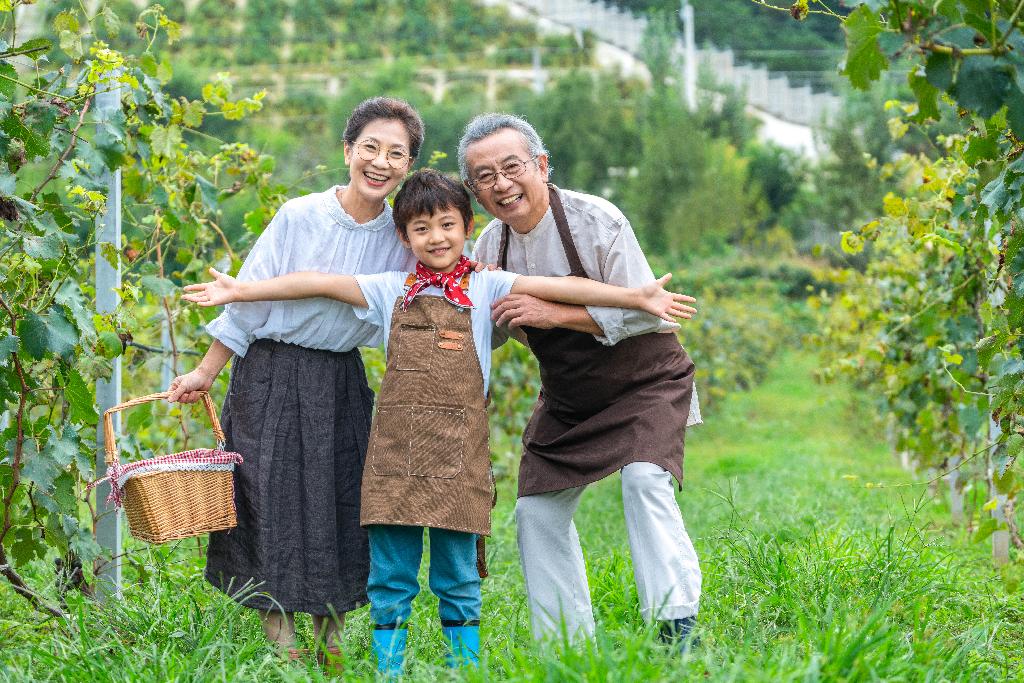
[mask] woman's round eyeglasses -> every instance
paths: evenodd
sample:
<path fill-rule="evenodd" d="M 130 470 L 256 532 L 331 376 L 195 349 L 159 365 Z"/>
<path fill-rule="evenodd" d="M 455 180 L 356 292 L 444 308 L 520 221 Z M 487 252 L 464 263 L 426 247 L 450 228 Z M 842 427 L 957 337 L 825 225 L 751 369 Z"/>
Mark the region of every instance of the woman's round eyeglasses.
<path fill-rule="evenodd" d="M 515 159 L 509 161 L 496 171 L 486 171 L 482 172 L 472 179 L 467 182 L 471 189 L 476 191 L 489 189 L 495 185 L 497 181 L 498 175 L 504 176 L 507 180 L 511 180 L 520 176 L 526 171 L 527 164 L 536 161 L 537 156 L 532 156 L 526 161 Z"/>
<path fill-rule="evenodd" d="M 391 167 L 395 169 L 403 169 L 412 157 L 402 149 L 393 147 L 383 151 L 386 160 Z M 357 155 L 365 161 L 375 161 L 381 153 L 382 149 L 378 144 L 368 141 L 356 143 L 355 147 Z"/>

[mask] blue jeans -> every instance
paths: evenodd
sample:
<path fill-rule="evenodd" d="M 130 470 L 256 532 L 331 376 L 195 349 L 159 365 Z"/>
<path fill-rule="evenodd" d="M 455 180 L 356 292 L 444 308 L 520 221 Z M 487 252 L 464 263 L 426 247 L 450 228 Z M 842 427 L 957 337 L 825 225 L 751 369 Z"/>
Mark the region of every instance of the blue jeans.
<path fill-rule="evenodd" d="M 392 625 L 407 622 L 410 616 L 412 602 L 419 591 L 418 573 L 423 551 L 423 526 L 374 525 L 368 527 L 370 547 L 370 568 L 367 590 L 371 605 L 371 617 L 376 625 Z M 433 528 L 429 528 L 430 548 L 429 587 L 439 599 L 439 617 L 447 626 L 479 621 L 481 602 L 480 580 L 477 569 L 476 534 Z"/>

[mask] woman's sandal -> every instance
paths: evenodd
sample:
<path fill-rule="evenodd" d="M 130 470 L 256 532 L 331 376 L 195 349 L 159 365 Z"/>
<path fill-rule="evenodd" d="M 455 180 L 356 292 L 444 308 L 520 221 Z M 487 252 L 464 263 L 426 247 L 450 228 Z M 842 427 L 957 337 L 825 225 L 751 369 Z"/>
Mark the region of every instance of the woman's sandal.
<path fill-rule="evenodd" d="M 327 672 L 337 674 L 341 674 L 344 669 L 343 663 L 344 663 L 341 647 L 335 646 L 321 648 L 317 653 L 317 663 Z"/>

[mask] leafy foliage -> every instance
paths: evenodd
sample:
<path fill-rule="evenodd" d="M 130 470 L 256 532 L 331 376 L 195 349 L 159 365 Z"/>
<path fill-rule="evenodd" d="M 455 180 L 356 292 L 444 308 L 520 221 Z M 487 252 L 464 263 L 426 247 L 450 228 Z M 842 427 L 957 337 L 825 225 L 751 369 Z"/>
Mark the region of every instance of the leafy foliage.
<path fill-rule="evenodd" d="M 914 102 L 891 106 L 890 134 L 899 139 L 912 126 L 932 126 L 948 106 L 957 113 L 957 129 L 937 137 L 937 149 L 898 158 L 885 166 L 882 174 L 895 180 L 902 189 L 883 198 L 884 215 L 843 235 L 843 249 L 854 254 L 871 245 L 870 261 L 864 273 L 849 269 L 839 274 L 847 289 L 838 297 L 820 296 L 813 302 L 830 304 L 821 341 L 835 355 L 825 374 L 847 370 L 875 388 L 895 422 L 897 447 L 912 452 L 925 466 L 940 466 L 950 458 L 971 459 L 985 454 L 990 491 L 1013 498 L 1020 489 L 1018 457 L 1024 438 L 1024 327 L 1024 257 L 1021 224 L 1024 214 L 1024 42 L 1024 2 L 1006 0 L 983 3 L 968 0 L 933 3 L 891 0 L 859 3 L 844 23 L 848 48 L 844 72 L 855 86 L 865 88 L 899 61 L 909 66 L 908 81 Z M 988 449 L 989 414 L 999 428 L 999 442 Z M 992 520 L 991 529 L 1005 524 Z M 993 509 L 1002 504 L 993 497 Z"/>
<path fill-rule="evenodd" d="M 173 296 L 177 284 L 224 254 L 218 223 L 223 204 L 242 201 L 266 215 L 281 201 L 280 189 L 270 182 L 271 161 L 246 145 L 212 140 L 196 131 L 205 117 L 241 118 L 261 107 L 262 93 L 237 99 L 223 78 L 207 84 L 200 99 L 174 98 L 164 90 L 173 70 L 157 49 L 175 41 L 181 28 L 158 7 L 144 10 L 133 23 L 141 46 L 136 57 L 110 48 L 103 38 L 117 38 L 122 19 L 106 4 L 92 17 L 70 8 L 54 16 L 51 24 L 60 44 L 42 38 L 15 45 L 15 15 L 9 5 L 0 15 L 0 269 L 6 274 L 0 287 L 0 352 L 0 409 L 10 417 L 0 436 L 0 567 L 17 590 L 33 600 L 36 594 L 22 582 L 17 569 L 52 548 L 70 563 L 91 561 L 98 552 L 90 531 L 92 519 L 82 514 L 83 484 L 94 478 L 93 460 L 97 414 L 92 383 L 111 374 L 110 359 L 124 354 L 126 363 L 141 367 L 142 361 L 122 340 L 158 338 L 163 317 L 191 330 L 198 320 L 194 312 L 180 312 Z M 118 293 L 124 305 L 113 314 L 98 315 L 92 301 L 96 293 L 87 282 L 97 259 L 125 262 L 123 284 Z M 106 206 L 107 181 L 116 170 L 121 173 L 124 245 L 111 245 L 96 257 L 95 225 Z M 114 89 L 120 101 L 111 112 L 97 108 L 97 96 Z"/>

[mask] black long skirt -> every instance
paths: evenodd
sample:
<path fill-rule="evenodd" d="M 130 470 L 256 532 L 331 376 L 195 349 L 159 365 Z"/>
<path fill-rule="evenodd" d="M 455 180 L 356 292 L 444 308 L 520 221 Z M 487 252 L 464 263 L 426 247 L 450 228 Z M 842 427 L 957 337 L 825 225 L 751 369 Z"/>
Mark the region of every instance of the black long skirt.
<path fill-rule="evenodd" d="M 366 603 L 369 554 L 367 533 L 359 524 L 361 482 L 371 423 L 373 399 L 358 350 L 337 353 L 260 339 L 250 346 L 245 357 L 234 359 L 229 389 L 221 414 L 229 450 L 241 453 L 245 462 L 236 468 L 234 477 L 238 527 L 210 535 L 205 576 L 209 582 L 247 607 L 321 615 L 341 614 Z"/>

